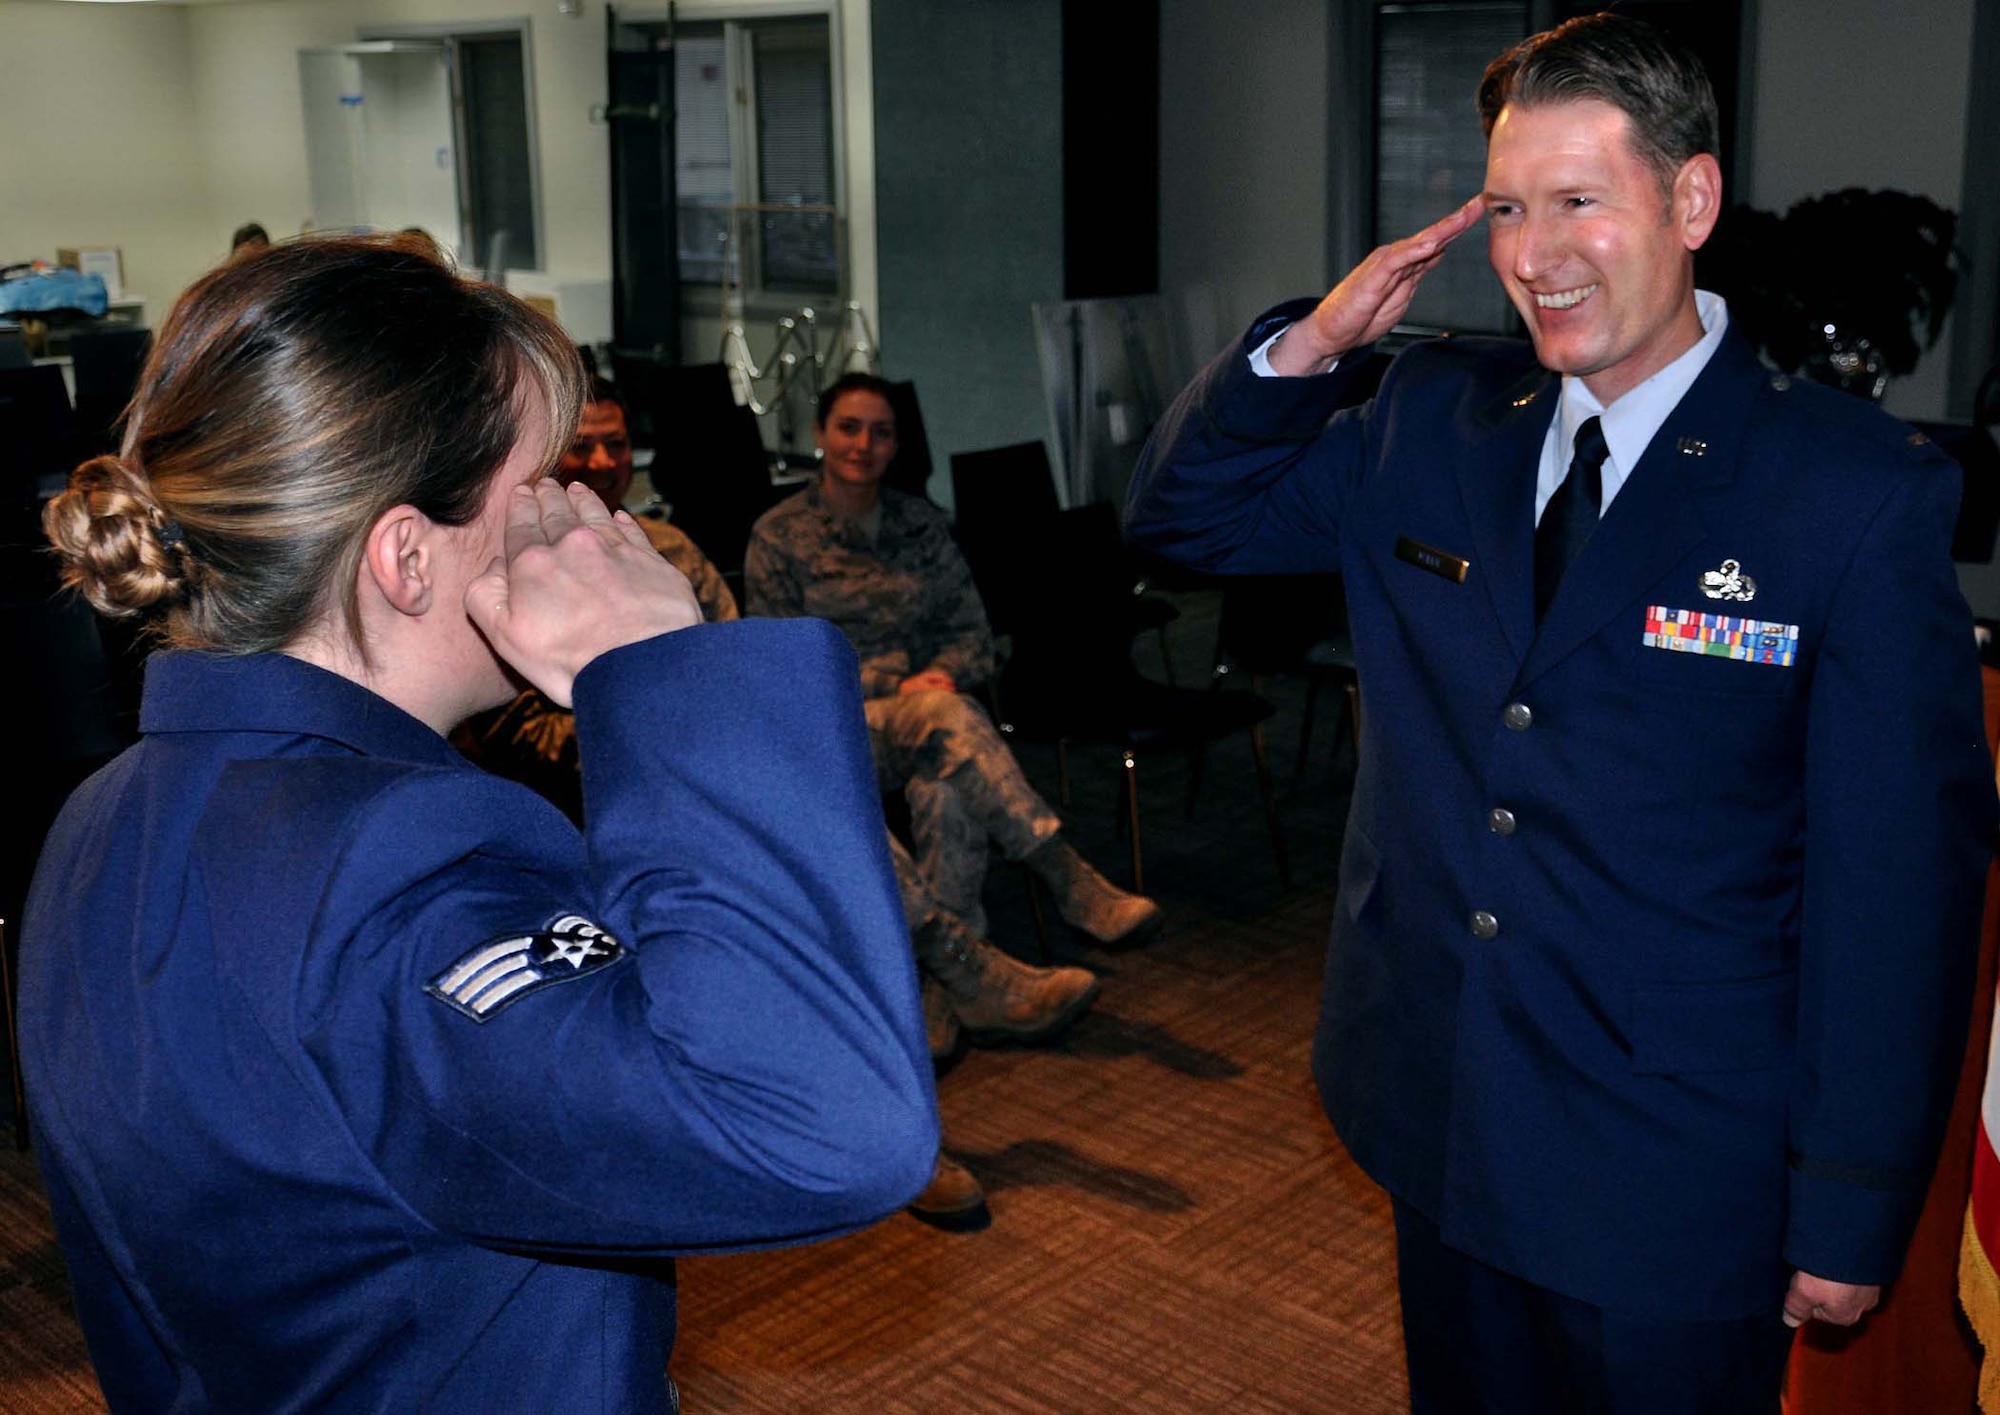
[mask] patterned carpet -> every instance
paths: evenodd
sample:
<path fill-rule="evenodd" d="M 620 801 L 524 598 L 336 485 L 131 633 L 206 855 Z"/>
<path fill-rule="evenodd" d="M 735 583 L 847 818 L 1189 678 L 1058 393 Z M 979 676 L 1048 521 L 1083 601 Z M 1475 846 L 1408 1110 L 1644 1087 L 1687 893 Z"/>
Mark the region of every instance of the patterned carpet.
<path fill-rule="evenodd" d="M 939 1083 L 948 1146 L 986 1184 L 996 1222 L 980 1235 L 944 1235 L 903 1216 L 821 1248 L 683 1262 L 680 1269 L 681 1333 L 673 1369 L 692 1412 L 952 1412 L 1034 1415 L 1211 1410 L 1239 1412 L 1394 1412 L 1406 1409 L 1387 1203 L 1334 1142 L 1313 1097 L 1307 1062 L 1351 753 L 1327 701 L 1305 775 L 1290 776 L 1303 687 L 1283 680 L 1268 689 L 1281 710 L 1269 728 L 1296 888 L 1279 890 L 1243 739 L 1212 750 L 1194 820 L 1183 818 L 1189 764 L 1176 758 L 1140 764 L 1147 881 L 1170 913 L 1168 934 L 1139 954 L 1079 953 L 1079 937 L 1055 925 L 1057 954 L 1086 960 L 1107 978 L 1099 1006 L 1053 1051 L 974 1052 Z M 30 1162 L 0 1152 L 0 1411 L 101 1411 Z M 1113 832 L 1117 758 L 1074 751 L 1070 835 L 1117 879 L 1126 875 L 1126 844 Z M 1028 955 L 1036 942 L 1019 873 L 996 866 L 987 890 L 995 940 Z M 1191 596 L 1174 645 L 1182 680 L 1208 665 L 1209 603 Z M 1053 797 L 1054 753 L 1023 746 L 1023 767 Z"/>

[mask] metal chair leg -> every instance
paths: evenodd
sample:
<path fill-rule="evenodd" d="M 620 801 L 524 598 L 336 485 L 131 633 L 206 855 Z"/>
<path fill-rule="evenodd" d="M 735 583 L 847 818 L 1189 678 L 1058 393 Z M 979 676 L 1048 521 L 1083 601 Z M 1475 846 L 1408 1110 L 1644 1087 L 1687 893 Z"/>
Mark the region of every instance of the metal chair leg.
<path fill-rule="evenodd" d="M 1276 810 L 1266 752 L 1260 727 L 1252 727 L 1250 736 L 1257 781 L 1271 839 L 1275 864 L 1281 887 L 1291 889 L 1292 881 L 1289 860 Z"/>
<path fill-rule="evenodd" d="M 1316 704 L 1322 677 L 1322 670 L 1316 667 L 1308 669 L 1306 698 L 1304 703 L 1294 773 L 1295 778 L 1302 777 L 1308 763 L 1310 741 L 1315 718 Z"/>
<path fill-rule="evenodd" d="M 1135 893 L 1145 894 L 1141 844 L 1139 807 L 1137 790 L 1135 754 L 1127 748 L 1123 753 L 1123 767 L 1121 778 L 1130 832 L 1130 845 Z"/>

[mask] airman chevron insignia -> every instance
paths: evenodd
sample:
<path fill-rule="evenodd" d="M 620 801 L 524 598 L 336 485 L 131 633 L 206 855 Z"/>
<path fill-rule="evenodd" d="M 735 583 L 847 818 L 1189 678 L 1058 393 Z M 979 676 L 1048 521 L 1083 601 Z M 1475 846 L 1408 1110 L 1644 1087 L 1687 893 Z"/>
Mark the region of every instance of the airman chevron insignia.
<path fill-rule="evenodd" d="M 484 1022 L 515 1001 L 545 987 L 596 972 L 628 956 L 628 951 L 611 935 L 578 914 L 561 915 L 542 930 L 488 941 L 472 950 L 429 982 L 424 991 L 476 1021 Z"/>

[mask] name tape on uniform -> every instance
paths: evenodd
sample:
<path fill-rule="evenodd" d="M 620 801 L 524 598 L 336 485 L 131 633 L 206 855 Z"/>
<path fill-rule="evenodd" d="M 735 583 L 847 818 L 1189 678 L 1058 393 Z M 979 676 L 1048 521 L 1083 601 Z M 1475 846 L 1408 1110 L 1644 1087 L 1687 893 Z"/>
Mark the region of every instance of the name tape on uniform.
<path fill-rule="evenodd" d="M 1686 609 L 1647 606 L 1643 642 L 1649 647 L 1776 666 L 1793 667 L 1799 644 L 1799 626 Z"/>
<path fill-rule="evenodd" d="M 1397 559 L 1437 575 L 1454 583 L 1464 583 L 1471 563 L 1462 557 L 1405 536 L 1398 536 L 1393 552 Z"/>

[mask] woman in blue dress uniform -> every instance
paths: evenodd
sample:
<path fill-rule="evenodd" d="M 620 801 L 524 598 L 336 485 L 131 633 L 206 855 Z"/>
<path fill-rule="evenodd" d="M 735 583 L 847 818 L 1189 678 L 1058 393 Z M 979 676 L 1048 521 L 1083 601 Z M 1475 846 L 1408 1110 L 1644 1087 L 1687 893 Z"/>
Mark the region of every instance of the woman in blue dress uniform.
<path fill-rule="evenodd" d="M 45 519 L 72 583 L 104 613 L 157 613 L 170 648 L 149 663 L 140 743 L 77 791 L 49 839 L 26 913 L 20 1031 L 41 1162 L 99 1381 L 113 1410 L 669 1411 L 674 1253 L 815 1240 L 893 1213 L 925 1184 L 937 1149 L 935 1106 L 903 921 L 884 847 L 852 652 L 819 622 L 703 624 L 690 588 L 629 518 L 545 477 L 576 424 L 583 374 L 559 330 L 517 302 L 391 240 L 292 243 L 209 274 L 174 308 L 143 374 L 120 454 L 84 464 Z M 578 712 L 588 829 L 457 757 L 443 733 L 516 692 L 517 677 Z"/>

